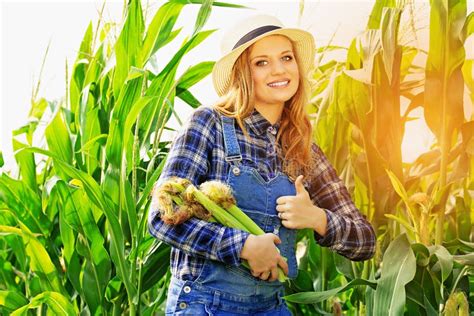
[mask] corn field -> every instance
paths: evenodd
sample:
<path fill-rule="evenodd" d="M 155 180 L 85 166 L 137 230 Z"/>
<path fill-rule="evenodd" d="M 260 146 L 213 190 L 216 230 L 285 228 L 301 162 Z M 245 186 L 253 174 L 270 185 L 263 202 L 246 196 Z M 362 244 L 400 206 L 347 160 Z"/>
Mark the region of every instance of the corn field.
<path fill-rule="evenodd" d="M 28 123 L 14 131 L 11 139 L 18 172 L 3 172 L 0 176 L 0 311 L 2 315 L 101 315 L 163 315 L 169 278 L 169 247 L 148 234 L 147 215 L 152 187 L 160 175 L 171 143 L 162 137 L 166 131 L 180 128 L 167 124 L 176 113 L 174 106 L 177 99 L 184 101 L 191 110 L 202 104 L 191 92 L 193 86 L 211 73 L 214 61 L 201 61 L 180 74 L 177 67 L 195 46 L 206 45 L 206 40 L 215 30 L 205 30 L 207 20 L 214 10 L 225 8 L 239 11 L 241 5 L 203 0 L 171 0 L 163 3 L 149 21 L 145 21 L 143 5 L 139 0 L 130 0 L 124 7 L 124 19 L 117 37 L 107 36 L 112 26 L 88 27 L 80 43 L 75 64 L 66 66 L 66 91 L 60 102 L 52 102 L 38 96 L 32 101 Z M 465 41 L 474 33 L 474 12 L 467 12 L 466 0 L 430 0 L 429 50 L 403 44 L 398 41 L 401 13 L 411 5 L 408 1 L 376 0 L 367 21 L 366 30 L 342 48 L 329 45 L 318 48 L 311 103 L 308 109 L 314 127 L 314 141 L 320 145 L 346 184 L 358 208 L 370 220 L 377 233 L 377 254 L 373 259 L 363 262 L 353 262 L 317 245 L 311 231 L 298 231 L 299 273 L 297 278 L 286 283 L 286 299 L 293 315 L 474 315 L 474 115 L 465 119 L 463 107 L 474 104 L 474 59 L 466 59 Z M 413 163 L 402 163 L 401 145 L 410 111 L 423 107 L 425 122 L 437 139 L 430 150 L 421 154 Z M 175 40 L 183 28 L 175 22 L 185 6 L 199 6 L 192 32 L 159 71 L 149 66 L 157 58 L 163 58 L 161 48 Z M 327 56 L 336 48 L 347 51 L 346 61 L 328 60 Z M 33 136 L 45 138 L 46 145 L 42 148 L 33 145 Z M 410 106 L 402 113 L 400 100 L 408 100 Z M 417 55 L 425 57 L 423 66 L 414 62 Z M 46 129 L 37 126 L 46 120 Z M 0 151 L 0 167 L 5 163 Z"/>

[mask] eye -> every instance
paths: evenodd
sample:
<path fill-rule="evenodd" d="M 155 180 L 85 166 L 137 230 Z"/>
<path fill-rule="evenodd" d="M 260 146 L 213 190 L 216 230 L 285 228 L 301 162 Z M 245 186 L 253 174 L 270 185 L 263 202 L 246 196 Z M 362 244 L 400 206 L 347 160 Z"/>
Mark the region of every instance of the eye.
<path fill-rule="evenodd" d="M 285 55 L 287 56 L 283 56 L 282 59 L 286 61 L 290 61 L 293 60 L 293 56 L 291 55 Z"/>
<path fill-rule="evenodd" d="M 256 62 L 255 65 L 258 66 L 264 66 L 268 63 L 267 62 L 266 60 L 260 60 Z"/>

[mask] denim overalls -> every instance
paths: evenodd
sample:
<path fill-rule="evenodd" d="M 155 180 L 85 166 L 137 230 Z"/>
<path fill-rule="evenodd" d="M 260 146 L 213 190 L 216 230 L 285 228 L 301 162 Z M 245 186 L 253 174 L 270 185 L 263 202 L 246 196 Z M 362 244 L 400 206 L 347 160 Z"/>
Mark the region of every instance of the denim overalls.
<path fill-rule="evenodd" d="M 166 310 L 166 315 L 291 315 L 281 297 L 284 295 L 284 285 L 278 281 L 272 282 L 266 281 L 253 277 L 248 269 L 241 266 L 237 267 L 212 260 L 207 260 L 200 274 L 195 281 L 186 281 L 180 280 L 173 276 L 169 286 Z M 230 163 L 227 184 L 231 186 L 239 207 L 245 212 L 266 232 L 270 232 L 278 235 L 282 242 L 278 247 L 282 255 L 287 258 L 290 279 L 296 277 L 297 269 L 295 250 L 296 230 L 291 230 L 282 226 L 276 210 L 276 199 L 283 195 L 296 195 L 295 186 L 284 173 L 280 173 L 269 181 L 265 181 L 256 169 L 241 164 L 242 157 L 236 135 L 234 119 L 221 115 L 226 155 L 226 161 Z"/>

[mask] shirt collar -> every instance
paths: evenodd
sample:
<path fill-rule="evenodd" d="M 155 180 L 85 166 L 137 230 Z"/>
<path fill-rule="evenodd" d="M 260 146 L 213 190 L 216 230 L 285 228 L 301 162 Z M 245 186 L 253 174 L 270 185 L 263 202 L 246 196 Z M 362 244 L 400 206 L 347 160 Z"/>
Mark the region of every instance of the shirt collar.
<path fill-rule="evenodd" d="M 273 127 L 277 132 L 280 125 L 280 121 L 279 121 L 272 125 L 262 114 L 255 109 L 254 109 L 252 113 L 247 117 L 243 121 L 258 135 L 260 135 L 264 133 L 271 127 Z"/>

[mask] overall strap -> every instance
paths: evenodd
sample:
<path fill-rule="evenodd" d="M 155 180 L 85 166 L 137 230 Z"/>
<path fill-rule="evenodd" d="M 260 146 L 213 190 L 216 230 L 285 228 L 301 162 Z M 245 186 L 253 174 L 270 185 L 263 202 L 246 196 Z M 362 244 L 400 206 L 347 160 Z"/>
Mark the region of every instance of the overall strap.
<path fill-rule="evenodd" d="M 226 115 L 221 115 L 223 132 L 226 155 L 225 160 L 232 164 L 235 162 L 239 163 L 242 159 L 242 157 L 236 134 L 234 122 L 235 122 L 234 118 L 225 116 Z"/>

